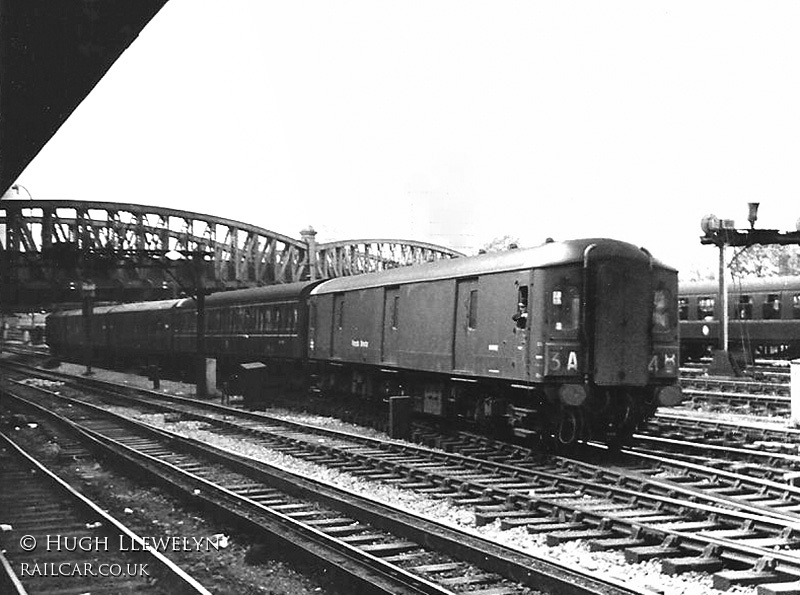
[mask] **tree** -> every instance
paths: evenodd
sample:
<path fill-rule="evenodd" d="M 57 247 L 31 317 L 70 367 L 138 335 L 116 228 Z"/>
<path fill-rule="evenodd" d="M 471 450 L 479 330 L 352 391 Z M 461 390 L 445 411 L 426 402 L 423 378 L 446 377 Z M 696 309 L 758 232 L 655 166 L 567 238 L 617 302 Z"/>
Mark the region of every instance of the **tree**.
<path fill-rule="evenodd" d="M 519 247 L 519 239 L 508 235 L 496 238 L 495 238 L 481 248 L 480 252 L 496 252 L 505 251 L 510 249 Z"/>
<path fill-rule="evenodd" d="M 737 248 L 731 260 L 729 266 L 731 273 L 734 277 L 762 277 L 800 275 L 800 247 L 791 245 L 757 245 L 744 248 Z"/>

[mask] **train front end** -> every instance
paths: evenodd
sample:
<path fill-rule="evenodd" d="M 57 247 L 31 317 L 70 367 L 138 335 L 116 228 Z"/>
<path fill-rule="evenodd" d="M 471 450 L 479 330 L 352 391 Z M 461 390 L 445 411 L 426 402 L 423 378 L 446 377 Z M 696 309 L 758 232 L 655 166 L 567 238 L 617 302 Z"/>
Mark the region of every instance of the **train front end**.
<path fill-rule="evenodd" d="M 682 401 L 678 381 L 679 372 L 677 298 L 678 293 L 677 272 L 652 258 L 648 252 L 626 243 L 606 240 L 589 241 L 583 248 L 582 261 L 576 266 L 541 271 L 541 292 L 545 310 L 541 327 L 544 332 L 536 375 L 543 380 L 558 411 L 551 432 L 560 444 L 570 444 L 580 440 L 597 440 L 613 444 L 623 441 L 660 406 L 673 406 Z"/>

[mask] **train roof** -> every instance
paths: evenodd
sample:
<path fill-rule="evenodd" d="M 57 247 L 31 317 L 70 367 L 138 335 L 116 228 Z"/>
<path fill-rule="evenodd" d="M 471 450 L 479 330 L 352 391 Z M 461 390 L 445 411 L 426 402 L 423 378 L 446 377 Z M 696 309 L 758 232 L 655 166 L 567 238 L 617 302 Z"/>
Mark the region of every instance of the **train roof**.
<path fill-rule="evenodd" d="M 795 291 L 800 292 L 800 276 L 784 276 L 780 277 L 765 277 L 753 279 L 733 280 L 728 282 L 728 291 L 734 293 Z M 705 280 L 704 281 L 684 282 L 679 282 L 679 295 L 685 295 L 701 294 L 716 295 L 719 289 L 718 280 Z"/>
<path fill-rule="evenodd" d="M 600 250 L 600 255 L 606 258 L 620 257 L 638 259 L 644 262 L 650 261 L 651 257 L 645 250 L 627 242 L 604 238 L 588 238 L 556 242 L 550 242 L 537 247 L 525 249 L 513 249 L 501 252 L 443 260 L 430 263 L 398 268 L 380 272 L 333 279 L 323 282 L 310 292 L 314 295 L 381 286 L 430 281 L 452 278 L 471 277 L 488 273 L 548 267 L 574 263 L 582 263 L 585 249 L 594 243 Z M 651 259 L 654 265 L 665 269 L 674 270 L 655 259 Z"/>
<path fill-rule="evenodd" d="M 186 299 L 170 299 L 168 300 L 161 300 L 119 304 L 109 308 L 109 313 L 123 313 L 147 311 L 153 311 L 168 310 L 177 306 Z M 99 309 L 95 309 L 94 312 L 98 313 Z"/>
<path fill-rule="evenodd" d="M 311 288 L 319 284 L 321 280 L 311 281 L 265 286 L 220 292 L 209 295 L 206 299 L 206 307 L 233 305 L 241 303 L 254 304 L 262 302 L 271 302 L 289 300 L 296 300 L 308 294 Z M 189 303 L 187 307 L 193 307 L 193 303 Z"/>

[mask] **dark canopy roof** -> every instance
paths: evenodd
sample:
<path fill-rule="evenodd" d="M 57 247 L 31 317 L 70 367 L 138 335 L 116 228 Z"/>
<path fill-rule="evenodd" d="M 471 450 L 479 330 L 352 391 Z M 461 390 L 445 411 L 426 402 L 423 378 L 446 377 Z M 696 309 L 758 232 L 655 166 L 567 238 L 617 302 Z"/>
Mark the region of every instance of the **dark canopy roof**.
<path fill-rule="evenodd" d="M 168 0 L 0 0 L 0 195 L 5 192 L 146 25 Z"/>

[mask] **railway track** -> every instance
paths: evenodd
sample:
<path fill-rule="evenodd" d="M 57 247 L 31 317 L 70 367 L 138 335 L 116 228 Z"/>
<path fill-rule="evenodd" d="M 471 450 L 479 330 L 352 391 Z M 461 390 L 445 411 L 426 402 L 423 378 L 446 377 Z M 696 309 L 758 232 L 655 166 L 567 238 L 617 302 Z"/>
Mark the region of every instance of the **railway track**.
<path fill-rule="evenodd" d="M 65 482 L 17 445 L 11 438 L 0 432 L 0 484 L 14 487 L 0 491 L 0 515 L 9 528 L 4 534 L 5 553 L 0 555 L 4 572 L 0 582 L 2 592 L 7 594 L 44 593 L 174 593 L 211 595 L 199 583 L 158 551 L 146 546 L 138 535 Z"/>
<path fill-rule="evenodd" d="M 668 574 L 700 569 L 713 572 L 717 586 L 800 580 L 800 562 L 795 535 L 799 528 L 797 493 L 787 497 L 760 489 L 741 489 L 743 479 L 711 469 L 712 481 L 698 476 L 699 467 L 673 462 L 667 471 L 663 461 L 638 455 L 642 470 L 616 469 L 561 459 L 535 461 L 524 450 L 462 437 L 439 445 L 468 455 L 457 455 L 343 435 L 327 430 L 309 434 L 308 430 L 266 417 L 175 398 L 167 406 L 158 396 L 144 405 L 170 409 L 173 415 L 202 419 L 218 432 L 240 440 L 256 438 L 261 442 L 271 440 L 270 447 L 354 474 L 474 506 L 478 523 L 498 522 L 506 528 L 525 527 L 528 532 L 546 534 L 549 543 L 581 539 L 597 549 L 625 549 L 626 557 L 635 562 L 657 557 Z M 215 409 L 214 416 L 199 411 Z"/>
<path fill-rule="evenodd" d="M 83 432 L 131 461 L 149 468 L 196 499 L 202 499 L 205 506 L 217 508 L 225 501 L 227 513 L 247 516 L 251 525 L 269 525 L 272 531 L 283 536 L 286 543 L 302 544 L 306 552 L 313 552 L 332 563 L 331 572 L 348 572 L 348 581 L 357 581 L 363 592 L 408 593 L 474 593 L 478 595 L 501 595 L 531 592 L 534 587 L 560 593 L 634 593 L 638 592 L 583 573 L 576 573 L 422 519 L 302 478 L 223 452 L 218 449 L 144 426 L 74 400 L 65 405 L 56 403 L 50 395 L 47 407 L 66 413 Z M 38 391 L 37 401 L 44 401 L 42 390 L 17 386 L 23 392 Z"/>

